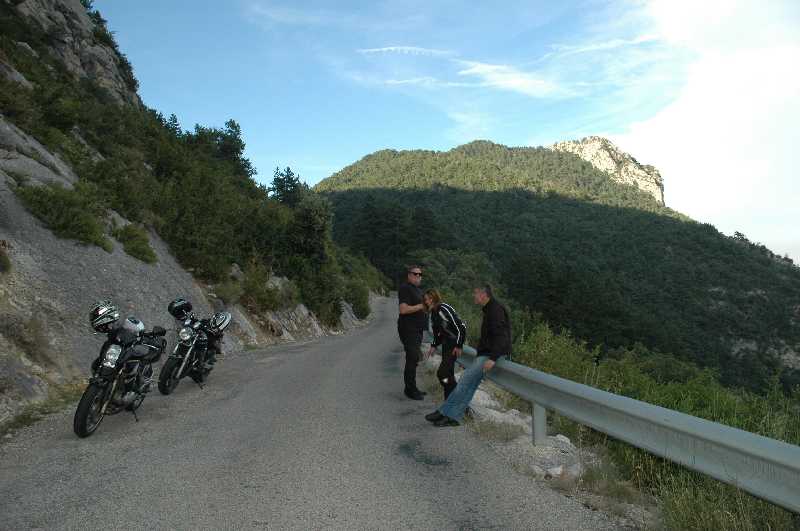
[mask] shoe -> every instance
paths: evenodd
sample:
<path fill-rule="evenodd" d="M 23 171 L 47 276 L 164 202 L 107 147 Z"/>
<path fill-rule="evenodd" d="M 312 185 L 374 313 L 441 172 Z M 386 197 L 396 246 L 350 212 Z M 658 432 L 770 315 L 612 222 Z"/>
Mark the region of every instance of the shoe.
<path fill-rule="evenodd" d="M 405 390 L 404 393 L 407 397 L 413 400 L 424 400 L 424 396 L 418 391 L 414 390 Z"/>
<path fill-rule="evenodd" d="M 439 427 L 453 427 L 458 426 L 461 424 L 456 420 L 446 416 L 442 416 L 442 418 L 434 422 L 434 426 Z"/>
<path fill-rule="evenodd" d="M 444 418 L 444 415 L 437 410 L 425 416 L 425 419 L 430 422 L 434 422 L 438 421 L 443 418 Z"/>

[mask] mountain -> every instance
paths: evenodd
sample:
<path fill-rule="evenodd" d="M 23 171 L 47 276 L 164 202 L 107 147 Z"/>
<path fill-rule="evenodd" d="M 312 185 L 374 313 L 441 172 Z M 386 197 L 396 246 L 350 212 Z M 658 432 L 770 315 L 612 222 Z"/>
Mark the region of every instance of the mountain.
<path fill-rule="evenodd" d="M 510 148 L 484 141 L 473 142 L 445 152 L 384 150 L 371 154 L 321 182 L 316 188 L 334 204 L 334 239 L 354 252 L 362 253 L 387 275 L 394 275 L 405 260 L 423 257 L 439 272 L 438 281 L 450 283 L 454 271 L 465 266 L 455 255 L 468 256 L 473 266 L 469 276 L 495 278 L 514 305 L 536 313 L 604 351 L 641 346 L 650 354 L 671 354 L 717 371 L 724 383 L 764 391 L 778 374 L 788 388 L 799 381 L 793 368 L 800 350 L 800 269 L 740 234 L 729 238 L 707 224 L 699 223 L 663 205 L 662 184 L 657 171 L 641 165 L 603 139 L 591 138 L 582 141 L 556 144 L 555 148 Z"/>
<path fill-rule="evenodd" d="M 188 296 L 202 316 L 227 306 L 235 318 L 226 340 L 225 350 L 318 335 L 351 325 L 369 312 L 369 290 L 381 291 L 385 280 L 362 259 L 350 255 L 331 241 L 331 209 L 324 200 L 307 190 L 289 168 L 275 172 L 274 191 L 255 182 L 255 170 L 243 154 L 245 145 L 238 124 L 230 119 L 223 128 L 196 125 L 192 131 L 183 130 L 174 115 L 168 118 L 141 103 L 133 69 L 90 0 L 0 0 L 0 428 L 29 404 L 38 403 L 84 374 L 101 345 L 88 327 L 87 316 L 93 302 L 114 299 L 124 315 L 136 315 L 148 325 L 172 325 L 165 306 L 176 296 Z"/>

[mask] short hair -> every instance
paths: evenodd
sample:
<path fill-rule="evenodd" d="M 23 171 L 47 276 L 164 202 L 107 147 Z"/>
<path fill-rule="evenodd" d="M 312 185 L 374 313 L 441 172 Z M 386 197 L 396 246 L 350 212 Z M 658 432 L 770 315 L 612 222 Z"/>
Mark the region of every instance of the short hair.
<path fill-rule="evenodd" d="M 414 269 L 422 269 L 422 265 L 412 264 L 406 266 L 406 273 L 412 273 L 410 272 Z"/>
<path fill-rule="evenodd" d="M 441 303 L 442 301 L 442 297 L 440 293 L 437 289 L 429 289 L 423 294 L 430 297 L 433 303 L 433 304 L 437 305 Z"/>
<path fill-rule="evenodd" d="M 488 283 L 483 283 L 476 285 L 474 288 L 483 291 L 489 298 L 493 298 L 493 291 L 492 286 Z"/>

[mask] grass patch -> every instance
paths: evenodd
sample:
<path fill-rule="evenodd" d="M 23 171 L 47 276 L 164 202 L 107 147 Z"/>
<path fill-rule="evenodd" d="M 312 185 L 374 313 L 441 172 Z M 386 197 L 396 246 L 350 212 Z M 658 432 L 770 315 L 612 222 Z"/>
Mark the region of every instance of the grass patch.
<path fill-rule="evenodd" d="M 0 436 L 13 432 L 25 427 L 33 424 L 49 414 L 61 411 L 76 402 L 81 396 L 86 386 L 84 381 L 74 383 L 59 385 L 51 385 L 46 399 L 41 402 L 28 405 L 17 415 L 12 420 L 0 427 Z"/>
<path fill-rule="evenodd" d="M 95 186 L 80 180 L 73 189 L 68 189 L 59 184 L 49 184 L 45 186 L 36 186 L 16 187 L 15 191 L 29 211 L 42 221 L 57 237 L 72 239 L 85 243 L 96 245 L 108 252 L 114 250 L 111 241 L 106 237 L 101 217 L 106 212 Z"/>
<path fill-rule="evenodd" d="M 477 420 L 469 422 L 469 427 L 481 438 L 487 440 L 506 443 L 514 440 L 523 435 L 525 431 L 522 427 L 516 424 L 496 422 L 485 420 Z"/>
<path fill-rule="evenodd" d="M 115 230 L 113 234 L 116 239 L 121 242 L 126 253 L 148 264 L 153 264 L 157 262 L 157 257 L 149 242 L 149 237 L 146 230 L 141 226 L 133 224 L 129 224 L 122 228 Z"/>

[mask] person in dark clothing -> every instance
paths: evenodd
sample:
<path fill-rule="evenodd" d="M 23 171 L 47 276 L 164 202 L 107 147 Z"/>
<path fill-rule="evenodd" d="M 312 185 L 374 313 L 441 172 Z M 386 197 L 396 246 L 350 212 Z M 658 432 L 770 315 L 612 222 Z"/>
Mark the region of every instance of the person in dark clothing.
<path fill-rule="evenodd" d="M 405 351 L 404 384 L 405 384 L 404 393 L 408 398 L 415 400 L 423 400 L 425 393 L 418 389 L 416 383 L 416 369 L 422 355 L 421 346 L 424 331 L 428 325 L 428 320 L 423 301 L 422 293 L 419 287 L 422 277 L 421 267 L 415 265 L 407 268 L 406 280 L 398 289 L 399 308 L 398 327 L 398 332 Z"/>
<path fill-rule="evenodd" d="M 483 315 L 481 329 L 481 335 L 477 349 L 477 357 L 475 363 L 464 372 L 456 388 L 440 408 L 424 417 L 438 427 L 458 426 L 478 387 L 485 376 L 495 365 L 499 358 L 511 355 L 511 327 L 508 313 L 505 307 L 495 300 L 490 285 L 485 285 L 474 289 L 473 295 L 475 303 L 482 306 Z"/>
<path fill-rule="evenodd" d="M 428 352 L 429 357 L 440 344 L 442 348 L 442 360 L 437 371 L 437 377 L 443 388 L 445 401 L 457 385 L 454 372 L 456 359 L 461 353 L 466 336 L 466 327 L 453 307 L 443 301 L 440 293 L 434 289 L 428 289 L 422 298 L 430 314 L 433 333 L 433 341 Z"/>

